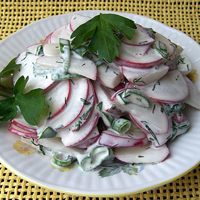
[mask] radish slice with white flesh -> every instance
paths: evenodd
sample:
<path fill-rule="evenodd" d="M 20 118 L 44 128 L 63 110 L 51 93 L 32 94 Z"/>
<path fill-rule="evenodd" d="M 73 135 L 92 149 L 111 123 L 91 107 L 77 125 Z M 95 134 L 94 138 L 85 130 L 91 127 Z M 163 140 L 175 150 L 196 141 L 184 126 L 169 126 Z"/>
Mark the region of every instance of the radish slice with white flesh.
<path fill-rule="evenodd" d="M 44 131 L 47 127 L 51 127 L 52 129 L 56 131 L 59 129 L 65 128 L 66 127 L 73 123 L 78 117 L 83 109 L 84 106 L 82 100 L 80 99 L 87 99 L 88 95 L 89 86 L 88 84 L 88 80 L 83 78 L 79 79 L 74 79 L 72 80 L 70 94 L 69 99 L 66 106 L 65 107 L 59 114 L 48 120 L 37 130 L 39 134 L 37 135 L 40 135 L 40 132 Z"/>
<path fill-rule="evenodd" d="M 95 143 L 98 139 L 100 135 L 97 127 L 95 127 L 91 134 L 88 135 L 90 136 L 88 136 L 83 140 L 76 145 L 74 147 L 82 149 L 88 148 L 89 146 Z"/>
<path fill-rule="evenodd" d="M 87 122 L 91 115 L 94 109 L 96 100 L 95 92 L 92 84 L 90 81 L 88 81 L 89 85 L 89 89 L 88 98 L 86 99 L 82 99 L 84 106 L 84 107 L 79 116 L 72 124 L 71 127 L 71 129 L 74 133 L 74 131 L 78 131 L 83 125 Z"/>
<path fill-rule="evenodd" d="M 159 134 L 153 135 L 151 134 L 147 134 L 148 140 L 152 142 L 152 144 L 156 147 L 162 146 L 162 145 L 167 143 L 168 140 L 170 140 L 174 132 L 174 127 L 173 129 L 172 120 L 170 116 L 169 121 L 169 128 L 167 133 L 163 134 Z"/>
<path fill-rule="evenodd" d="M 141 147 L 137 147 L 119 148 L 115 148 L 114 150 L 114 154 L 118 160 L 119 160 L 126 163 L 159 163 L 163 161 L 168 157 L 169 153 L 170 153 L 168 148 L 165 144 L 159 147 L 155 147 L 150 143 L 149 143 L 146 145 Z"/>
<path fill-rule="evenodd" d="M 78 130 L 80 131 L 74 132 L 69 128 L 68 127 L 64 129 L 60 129 L 58 132 L 58 137 L 61 137 L 61 140 L 64 145 L 64 146 L 68 147 L 71 146 L 75 146 L 81 142 L 89 136 L 92 132 L 96 126 L 99 118 L 99 114 L 97 113 L 95 109 L 94 109 L 92 114 L 85 125 Z"/>
<path fill-rule="evenodd" d="M 43 51 L 45 56 L 56 56 L 61 54 L 59 47 L 59 43 L 50 43 L 43 45 Z"/>
<path fill-rule="evenodd" d="M 190 123 L 186 117 L 183 113 L 184 112 L 178 112 L 180 113 L 175 113 L 172 118 L 173 120 L 173 130 L 174 130 L 172 135 L 171 140 L 173 140 L 179 135 L 186 133 L 190 127 Z"/>
<path fill-rule="evenodd" d="M 141 56 L 146 54 L 150 48 L 150 44 L 148 45 L 136 45 L 132 46 L 134 45 L 128 45 L 130 44 L 123 43 L 123 44 L 125 47 L 127 51 L 131 51 L 132 54 L 136 56 Z"/>
<path fill-rule="evenodd" d="M 132 51 L 130 47 L 128 49 L 126 44 L 125 46 L 122 42 L 121 44 L 118 48 L 119 52 L 119 58 L 118 56 L 115 60 L 115 64 L 120 66 L 124 66 L 138 68 L 147 68 L 152 67 L 152 66 L 161 64 L 165 62 L 165 60 L 162 56 L 156 49 L 150 48 L 149 47 L 148 53 L 140 55 L 135 55 L 134 51 Z M 131 47 L 134 49 L 134 46 Z"/>
<path fill-rule="evenodd" d="M 154 33 L 155 39 L 155 43 L 154 41 L 153 47 L 150 48 L 146 54 L 142 55 L 136 55 L 134 51 L 134 46 L 132 46 L 133 51 L 132 49 L 131 51 L 131 45 L 128 47 L 122 43 L 118 48 L 119 52 L 119 56 L 116 59 L 115 63 L 120 66 L 125 66 L 139 68 L 148 68 L 153 66 L 162 64 L 168 60 L 172 57 L 175 51 L 175 45 L 169 40 L 160 34 L 158 33 Z"/>
<path fill-rule="evenodd" d="M 189 90 L 186 81 L 181 73 L 177 70 L 174 70 L 170 71 L 163 77 L 158 81 L 151 83 L 145 86 L 140 86 L 139 89 L 140 89 L 148 96 L 152 99 L 156 100 L 160 102 L 169 103 L 173 103 L 180 102 L 186 99 L 189 94 Z"/>
<path fill-rule="evenodd" d="M 40 49 L 39 48 L 44 44 L 40 43 L 36 43 L 38 44 L 34 44 L 27 47 L 27 51 L 35 55 L 40 55 L 39 51 Z"/>
<path fill-rule="evenodd" d="M 91 19 L 91 17 L 80 15 L 75 13 L 71 16 L 70 21 L 70 27 L 72 31 L 73 31 L 82 24 L 86 22 Z"/>
<path fill-rule="evenodd" d="M 164 134 L 168 132 L 169 126 L 169 121 L 167 116 L 165 112 L 163 107 L 159 103 L 155 101 L 151 101 L 150 107 L 148 108 L 146 108 L 132 104 L 128 104 L 125 106 L 123 107 L 126 107 L 127 112 L 129 112 L 129 116 L 134 123 L 141 129 L 147 133 L 150 133 L 151 135 L 160 134 Z"/>
<path fill-rule="evenodd" d="M 93 54 L 88 54 L 87 57 L 93 61 L 96 64 L 97 68 L 97 80 L 103 85 L 109 88 L 115 88 L 120 83 L 123 78 L 123 75 L 119 67 L 117 66 L 113 63 L 108 63 L 99 60 L 97 55 Z"/>
<path fill-rule="evenodd" d="M 69 73 L 81 75 L 93 80 L 96 80 L 97 76 L 97 68 L 94 62 L 89 59 L 85 57 L 81 57 L 81 56 L 74 52 L 71 53 L 70 61 L 70 65 L 68 69 L 68 71 Z M 62 73 L 63 67 L 63 58 L 62 60 L 61 56 L 42 56 L 37 59 L 37 63 L 40 65 L 38 73 L 41 71 L 41 75 L 43 73 L 55 73 Z"/>
<path fill-rule="evenodd" d="M 38 88 L 40 88 L 44 90 L 44 92 L 45 92 L 52 88 L 56 83 L 51 79 L 51 75 L 47 74 L 42 76 L 39 76 L 33 73 L 33 70 L 34 64 L 36 61 L 38 57 L 38 56 L 31 54 L 26 53 L 28 52 L 24 52 L 20 54 L 16 61 L 16 64 L 21 64 L 20 68 L 15 70 L 14 72 L 13 79 L 14 85 L 18 79 L 22 76 L 27 77 L 28 75 L 29 79 L 25 88 L 25 92 Z"/>
<path fill-rule="evenodd" d="M 189 93 L 188 97 L 184 100 L 184 104 L 185 103 L 197 109 L 200 109 L 200 92 L 196 86 L 189 78 L 185 76 L 185 79 L 187 83 L 189 89 Z"/>
<path fill-rule="evenodd" d="M 118 91 L 111 97 L 111 101 L 113 101 L 118 108 L 123 112 L 125 112 L 129 113 L 129 115 L 132 121 L 141 129 L 147 133 L 156 134 L 164 134 L 168 132 L 169 124 L 168 118 L 164 110 L 164 109 L 159 102 L 152 100 L 151 101 L 149 105 L 149 107 L 144 107 L 131 103 L 124 105 L 124 103 L 118 95 L 127 89 L 123 89 Z"/>
<path fill-rule="evenodd" d="M 67 105 L 68 100 L 70 95 L 71 85 L 70 80 L 64 80 L 66 81 L 59 82 L 52 90 L 48 91 L 45 95 L 46 102 L 49 108 L 49 115 L 48 119 L 51 119 L 57 115 L 62 112 L 62 111 Z"/>
<path fill-rule="evenodd" d="M 70 37 L 71 35 L 67 28 L 68 24 L 64 24 L 66 25 L 63 25 L 58 28 L 52 32 L 50 40 L 50 43 L 59 43 L 59 38 L 61 38 L 65 39 L 70 40 Z"/>
<path fill-rule="evenodd" d="M 106 65 L 107 64 L 102 65 L 97 68 L 97 74 L 98 72 L 97 77 L 99 82 L 103 85 L 109 88 L 114 88 L 120 83 L 123 78 L 123 74 L 121 73 L 120 68 L 119 68 L 113 63 L 109 63 Z"/>
<path fill-rule="evenodd" d="M 39 137 L 37 136 L 37 132 L 32 132 L 19 127 L 12 123 L 11 123 L 8 128 L 9 131 L 14 134 L 22 137 L 35 138 Z"/>
<path fill-rule="evenodd" d="M 179 59 L 178 60 L 178 64 L 177 69 L 184 75 L 185 75 L 189 74 L 192 70 L 192 64 L 188 56 L 184 55 L 180 55 Z"/>
<path fill-rule="evenodd" d="M 157 32 L 154 34 L 155 38 L 155 44 L 154 42 L 155 47 L 157 50 L 163 57 L 163 58 L 168 60 L 170 57 L 171 59 L 174 54 L 176 49 L 176 45 L 169 40 L 169 39 L 165 37 L 161 34 Z"/>
<path fill-rule="evenodd" d="M 118 148 L 122 147 L 126 148 L 124 147 L 142 146 L 146 145 L 148 143 L 148 139 L 145 133 L 140 130 L 134 130 L 136 131 L 130 130 L 128 132 L 121 134 L 111 129 L 107 129 L 107 130 L 102 131 L 101 135 L 99 138 L 99 144 L 105 146 Z"/>
<path fill-rule="evenodd" d="M 148 32 L 147 32 L 145 28 L 138 24 L 136 24 L 137 28 L 138 29 L 133 30 L 135 31 L 135 33 L 132 39 L 130 40 L 129 40 L 125 37 L 123 37 L 121 41 L 126 44 L 127 44 L 135 46 L 142 46 L 149 45 L 155 42 L 155 40 L 151 37 L 150 37 Z"/>
<path fill-rule="evenodd" d="M 117 108 L 114 103 L 110 101 L 111 96 L 112 96 L 111 94 L 115 93 L 104 86 L 96 82 L 95 81 L 94 86 L 95 90 L 98 101 L 99 102 L 103 102 L 103 108 L 102 108 L 103 110 L 112 114 L 116 114 L 117 115 L 122 114 L 120 110 L 118 109 Z"/>
<path fill-rule="evenodd" d="M 127 78 L 128 81 L 135 84 L 136 85 L 145 85 L 155 81 L 157 81 L 167 73 L 169 69 L 169 67 L 163 64 L 149 68 L 133 68 L 122 66 L 122 71 L 123 75 Z"/>
<path fill-rule="evenodd" d="M 16 126 L 26 131 L 36 133 L 37 135 L 37 126 L 33 126 L 27 123 L 24 119 L 22 115 L 18 114 L 16 117 L 11 120 L 11 123 Z"/>
<path fill-rule="evenodd" d="M 43 42 L 43 46 L 44 45 L 48 43 L 51 43 L 51 37 L 52 33 L 48 34 L 50 35 L 47 35 Z"/>

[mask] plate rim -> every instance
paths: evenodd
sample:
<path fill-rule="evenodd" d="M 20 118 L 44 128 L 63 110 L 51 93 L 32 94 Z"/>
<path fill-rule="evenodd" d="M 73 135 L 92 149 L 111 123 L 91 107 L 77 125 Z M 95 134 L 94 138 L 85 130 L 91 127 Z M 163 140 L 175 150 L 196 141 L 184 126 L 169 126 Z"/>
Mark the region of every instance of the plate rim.
<path fill-rule="evenodd" d="M 74 193 L 61 190 L 46 186 L 42 184 L 36 182 L 30 179 L 25 176 L 23 176 L 20 172 L 16 172 L 15 169 L 6 162 L 6 160 L 2 162 L 3 159 L 2 159 L 0 154 L 0 159 L 3 164 L 11 171 L 24 179 L 29 181 L 30 182 L 35 184 L 36 185 L 59 192 L 83 196 L 90 196 L 109 197 L 124 196 L 128 195 L 135 194 L 149 190 L 161 186 L 165 184 L 173 181 L 183 176 L 195 168 L 200 164 L 200 161 L 199 161 L 193 166 L 189 169 L 185 171 L 185 172 L 178 175 L 173 178 L 163 182 L 156 184 L 153 185 L 140 190 L 128 193 L 112 194 L 94 194 Z M 151 20 L 155 23 L 159 23 L 166 27 L 166 28 L 181 34 L 183 34 L 192 40 L 198 45 L 200 45 L 198 43 L 189 36 L 182 32 L 178 30 L 168 26 L 167 25 L 148 17 L 132 13 L 126 13 L 110 11 L 100 10 L 87 10 L 83 11 L 80 11 L 72 12 L 56 16 L 52 16 L 45 18 L 39 20 L 31 23 L 28 25 L 13 33 L 7 37 L 3 39 L 0 43 L 1 46 L 3 42 L 5 42 L 15 35 L 17 32 L 18 34 L 28 27 L 33 26 L 33 25 L 38 23 L 38 21 L 43 21 L 47 20 L 50 18 L 63 17 L 61 16 L 68 15 L 74 13 L 83 13 L 91 11 L 93 12 L 112 13 L 133 15 Z"/>

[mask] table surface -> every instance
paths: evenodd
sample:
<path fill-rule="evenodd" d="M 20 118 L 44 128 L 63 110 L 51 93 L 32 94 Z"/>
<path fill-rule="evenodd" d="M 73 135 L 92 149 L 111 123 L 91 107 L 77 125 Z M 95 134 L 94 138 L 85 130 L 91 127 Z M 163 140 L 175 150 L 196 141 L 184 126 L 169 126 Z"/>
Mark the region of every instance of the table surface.
<path fill-rule="evenodd" d="M 44 1 L 36 0 L 23 1 L 19 0 L 8 0 L 0 2 L 0 41 L 25 26 L 37 20 L 48 17 L 67 13 L 80 10 L 103 10 L 125 12 L 137 14 L 145 16 L 154 19 L 185 33 L 195 40 L 196 42 L 200 44 L 200 0 L 76 0 L 54 1 L 48 0 Z M 24 180 L 7 169 L 4 165 L 0 163 L 0 200 L 5 199 L 27 199 L 41 200 L 54 199 L 103 199 L 98 197 L 79 197 L 48 190 L 28 182 L 29 181 Z M 183 177 L 163 186 L 142 193 L 124 197 L 115 197 L 111 199 L 130 200 L 137 200 L 164 199 L 195 200 L 200 199 L 200 165 L 194 169 Z M 103 198 L 107 200 L 112 198 Z"/>

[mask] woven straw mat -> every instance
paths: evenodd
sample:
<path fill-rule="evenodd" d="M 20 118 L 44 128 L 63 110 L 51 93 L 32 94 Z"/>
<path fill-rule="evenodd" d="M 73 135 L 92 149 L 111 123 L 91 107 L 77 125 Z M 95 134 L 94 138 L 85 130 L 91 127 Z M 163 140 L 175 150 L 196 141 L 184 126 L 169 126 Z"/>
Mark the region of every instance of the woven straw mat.
<path fill-rule="evenodd" d="M 98 0 L 86 0 L 52 1 L 48 0 L 46 1 L 34 0 L 24 1 L 16 0 L 18 1 L 4 0 L 0 2 L 0 41 L 25 26 L 37 20 L 51 16 L 53 16 L 80 10 L 104 10 L 126 12 L 133 13 L 149 17 L 181 31 L 187 34 L 197 42 L 200 43 L 200 0 L 140 0 Z M 195 200 L 200 199 L 199 195 L 200 193 L 200 165 L 183 177 L 170 183 L 152 190 L 138 194 L 132 195 L 132 196 L 108 198 L 96 197 L 78 197 L 52 191 L 37 186 L 32 184 L 27 181 L 22 179 L 10 171 L 0 163 L 0 200 L 7 199 L 41 200 L 52 199 L 104 199 L 137 200 L 164 199 Z"/>

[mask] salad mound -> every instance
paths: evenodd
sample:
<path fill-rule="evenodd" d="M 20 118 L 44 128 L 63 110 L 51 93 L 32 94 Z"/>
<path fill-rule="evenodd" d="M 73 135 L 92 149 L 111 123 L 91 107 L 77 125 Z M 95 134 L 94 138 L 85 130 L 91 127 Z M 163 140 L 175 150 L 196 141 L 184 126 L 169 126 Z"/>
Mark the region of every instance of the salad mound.
<path fill-rule="evenodd" d="M 151 28 L 147 28 L 135 23 L 131 20 L 118 15 L 108 14 L 101 14 L 93 18 L 76 14 L 72 14 L 70 22 L 58 28 L 48 35 L 43 42 L 31 45 L 8 64 L 0 74 L 2 91 L 0 99 L 1 122 L 10 120 L 9 131 L 21 137 L 22 141 L 32 145 L 44 154 L 49 154 L 52 158 L 52 163 L 59 167 L 67 167 L 76 161 L 82 170 L 89 171 L 100 169 L 99 175 L 103 177 L 115 174 L 122 170 L 126 173 L 137 174 L 137 164 L 149 164 L 162 162 L 169 156 L 170 150 L 167 146 L 167 142 L 172 141 L 178 136 L 187 132 L 190 127 L 190 122 L 184 114 L 186 104 L 200 110 L 200 93 L 188 75 L 192 70 L 192 65 L 187 55 L 182 55 L 182 48 Z"/>

